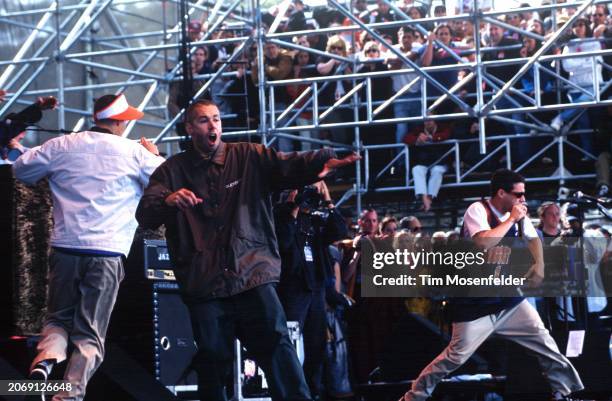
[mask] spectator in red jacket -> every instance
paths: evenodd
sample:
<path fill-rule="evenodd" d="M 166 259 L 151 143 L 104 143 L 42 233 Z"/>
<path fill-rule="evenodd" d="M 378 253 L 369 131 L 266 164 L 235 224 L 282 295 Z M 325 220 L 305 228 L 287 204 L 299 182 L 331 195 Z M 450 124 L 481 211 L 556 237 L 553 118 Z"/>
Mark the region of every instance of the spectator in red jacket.
<path fill-rule="evenodd" d="M 451 128 L 447 124 L 430 119 L 426 119 L 423 125 L 415 127 L 404 139 L 404 142 L 410 146 L 411 158 L 414 162 L 414 166 L 412 169 L 414 180 L 416 198 L 421 197 L 423 205 L 421 209 L 428 212 L 435 197 L 436 198 L 442 183 L 443 174 L 447 171 L 447 167 L 443 160 L 440 159 L 450 146 L 437 144 L 450 138 L 451 134 Z M 427 181 L 427 174 L 428 170 L 430 173 L 429 181 Z"/>

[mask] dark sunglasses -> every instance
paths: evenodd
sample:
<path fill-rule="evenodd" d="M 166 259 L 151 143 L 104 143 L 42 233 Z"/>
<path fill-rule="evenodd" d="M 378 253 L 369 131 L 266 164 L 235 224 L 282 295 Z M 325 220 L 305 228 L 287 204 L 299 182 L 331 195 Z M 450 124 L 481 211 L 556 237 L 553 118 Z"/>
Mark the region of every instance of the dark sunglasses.
<path fill-rule="evenodd" d="M 419 226 L 417 227 L 413 227 L 411 228 L 411 232 L 416 233 L 421 231 L 422 229 L 423 228 Z"/>
<path fill-rule="evenodd" d="M 365 52 L 368 53 L 372 53 L 379 52 L 379 50 L 377 49 L 372 48 L 370 49 L 369 49 Z"/>
<path fill-rule="evenodd" d="M 520 198 L 524 196 L 525 196 L 526 193 L 524 192 L 511 192 L 516 198 Z"/>
<path fill-rule="evenodd" d="M 343 51 L 344 49 L 344 47 L 338 46 L 332 46 L 331 45 L 330 50 L 336 50 Z"/>

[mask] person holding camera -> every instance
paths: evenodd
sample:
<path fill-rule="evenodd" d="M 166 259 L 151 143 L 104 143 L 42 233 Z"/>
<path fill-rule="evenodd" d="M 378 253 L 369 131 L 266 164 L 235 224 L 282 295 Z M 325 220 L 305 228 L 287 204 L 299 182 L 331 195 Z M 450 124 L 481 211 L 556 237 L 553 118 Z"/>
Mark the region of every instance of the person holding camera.
<path fill-rule="evenodd" d="M 20 144 L 26 134 L 26 130 L 28 126 L 33 126 L 41 120 L 43 115 L 43 111 L 55 108 L 57 104 L 56 98 L 52 96 L 40 97 L 35 102 L 24 109 L 16 113 L 11 113 L 0 122 L 0 164 L 12 164 L 19 157 L 29 149 Z M 0 89 L 0 101 L 4 101 L 5 92 Z"/>
<path fill-rule="evenodd" d="M 277 290 L 288 321 L 298 321 L 303 334 L 305 355 L 304 374 L 314 400 L 319 398 L 323 391 L 322 375 L 326 341 L 326 282 L 332 275 L 333 262 L 329 250 L 329 245 L 347 236 L 347 228 L 343 217 L 334 207 L 327 187 L 324 181 L 319 181 L 313 185 L 289 192 L 285 201 L 278 204 L 274 211 L 276 232 L 279 240 L 279 250 L 281 258 L 281 277 Z"/>

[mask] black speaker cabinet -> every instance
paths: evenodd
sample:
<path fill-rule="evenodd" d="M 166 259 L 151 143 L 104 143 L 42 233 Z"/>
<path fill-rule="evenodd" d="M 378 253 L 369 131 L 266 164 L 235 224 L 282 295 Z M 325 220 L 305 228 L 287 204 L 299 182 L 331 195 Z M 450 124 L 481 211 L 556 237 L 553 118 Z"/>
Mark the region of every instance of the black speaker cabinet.
<path fill-rule="evenodd" d="M 178 284 L 170 282 L 156 282 L 153 286 L 153 309 L 155 377 L 164 385 L 176 391 L 189 391 L 194 390 L 193 386 L 197 385 L 197 376 L 191 366 L 192 359 L 196 352 L 188 310 L 182 301 L 178 291 Z"/>

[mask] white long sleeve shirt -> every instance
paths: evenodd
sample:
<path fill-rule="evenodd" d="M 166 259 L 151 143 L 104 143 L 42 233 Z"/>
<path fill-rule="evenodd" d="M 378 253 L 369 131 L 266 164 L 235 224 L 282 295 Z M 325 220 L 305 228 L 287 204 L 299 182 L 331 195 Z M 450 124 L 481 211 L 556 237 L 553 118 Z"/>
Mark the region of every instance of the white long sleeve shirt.
<path fill-rule="evenodd" d="M 562 67 L 569 73 L 569 80 L 574 83 L 582 87 L 592 90 L 594 82 L 593 69 L 593 60 L 602 61 L 602 56 L 591 57 L 581 57 L 562 59 Z M 563 54 L 568 54 L 601 51 L 601 46 L 599 41 L 594 40 L 577 43 L 569 43 L 563 50 Z M 602 67 L 600 63 L 595 66 L 595 71 L 601 84 L 602 81 Z M 569 91 L 575 91 L 573 89 Z"/>
<path fill-rule="evenodd" d="M 126 255 L 129 251 L 137 225 L 135 218 L 135 212 L 140 198 L 151 174 L 165 159 L 152 154 L 139 144 L 129 139 L 103 132 L 85 131 L 52 139 L 40 146 L 33 148 L 21 156 L 13 165 L 13 171 L 16 178 L 28 184 L 32 184 L 48 176 L 53 200 L 54 227 L 51 239 L 51 246 L 79 250 L 92 250 L 119 253 Z"/>

